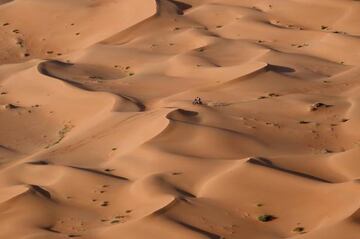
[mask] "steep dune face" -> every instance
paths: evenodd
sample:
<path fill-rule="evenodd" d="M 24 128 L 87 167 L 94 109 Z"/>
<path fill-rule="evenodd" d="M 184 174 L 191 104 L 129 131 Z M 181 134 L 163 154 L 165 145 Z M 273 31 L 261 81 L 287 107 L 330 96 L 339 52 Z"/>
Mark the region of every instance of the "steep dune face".
<path fill-rule="evenodd" d="M 62 238 L 195 239 L 238 239 L 242 238 L 263 239 L 297 238 L 312 239 L 355 239 L 360 233 L 359 217 L 360 135 L 357 129 L 360 124 L 360 31 L 359 24 L 360 2 L 353 0 L 290 1 L 286 0 L 76 0 L 0 0 L 0 156 L 0 238 L 58 239 Z"/>
<path fill-rule="evenodd" d="M 108 0 L 101 1 L 89 0 L 72 1 L 70 0 L 60 1 L 28 0 L 17 0 L 0 6 L 0 30 L 2 38 L 0 63 L 11 63 L 36 58 L 55 59 L 75 50 L 86 48 L 114 34 L 142 21 L 156 13 L 156 5 L 155 1 L 150 1 L 136 0 L 130 1 Z"/>

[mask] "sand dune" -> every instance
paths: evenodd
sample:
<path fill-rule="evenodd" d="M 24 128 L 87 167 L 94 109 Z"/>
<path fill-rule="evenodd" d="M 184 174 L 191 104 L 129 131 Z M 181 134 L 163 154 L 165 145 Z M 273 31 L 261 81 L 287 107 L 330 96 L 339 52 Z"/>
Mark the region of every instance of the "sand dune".
<path fill-rule="evenodd" d="M 0 214 L 0 238 L 43 239 L 78 238 L 177 239 L 238 239 L 242 238 L 263 239 L 297 238 L 312 239 L 356 239 L 360 232 L 360 180 L 360 135 L 357 129 L 360 124 L 360 86 L 358 82 L 360 73 L 360 2 L 356 0 L 137 0 L 128 1 L 114 0 L 0 0 Z M 201 97 L 201 104 L 192 104 L 196 97 Z"/>

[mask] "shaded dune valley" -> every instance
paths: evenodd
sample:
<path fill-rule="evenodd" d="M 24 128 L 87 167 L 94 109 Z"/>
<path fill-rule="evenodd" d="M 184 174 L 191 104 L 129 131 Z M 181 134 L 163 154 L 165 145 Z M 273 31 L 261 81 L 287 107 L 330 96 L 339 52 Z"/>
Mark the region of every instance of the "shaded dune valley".
<path fill-rule="evenodd" d="M 360 0 L 44 0 L 0 0 L 0 239 L 295 239 L 360 239 Z"/>

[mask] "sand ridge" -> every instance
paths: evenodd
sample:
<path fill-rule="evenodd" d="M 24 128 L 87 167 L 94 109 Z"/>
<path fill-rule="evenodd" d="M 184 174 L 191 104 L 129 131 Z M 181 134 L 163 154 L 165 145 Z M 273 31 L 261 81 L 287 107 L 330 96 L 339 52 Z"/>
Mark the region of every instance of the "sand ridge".
<path fill-rule="evenodd" d="M 355 239 L 360 231 L 359 221 L 360 173 L 358 160 L 360 136 L 357 130 L 360 123 L 359 93 L 360 55 L 359 1 L 353 0 L 240 0 L 77 0 L 22 0 L 0 1 L 0 139 L 0 238 L 59 239 L 64 238 L 107 239 L 118 238 L 140 239 L 144 238 L 238 239 L 242 238 L 263 239 L 298 238 L 311 239 Z M 196 97 L 201 97 L 201 104 L 193 104 Z"/>

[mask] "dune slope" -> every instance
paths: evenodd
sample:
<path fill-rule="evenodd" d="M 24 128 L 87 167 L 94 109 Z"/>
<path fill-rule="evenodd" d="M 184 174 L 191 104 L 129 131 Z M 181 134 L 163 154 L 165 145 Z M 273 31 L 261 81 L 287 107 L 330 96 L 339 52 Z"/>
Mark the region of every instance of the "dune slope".
<path fill-rule="evenodd" d="M 269 239 L 292 238 L 317 239 L 356 239 L 360 232 L 360 147 L 358 128 L 360 124 L 360 0 L 137 0 L 0 0 L 0 170 L 0 238 L 27 239 L 59 239 L 63 238 L 106 239 L 184 239 Z M 196 97 L 201 97 L 201 104 L 192 104 Z"/>

